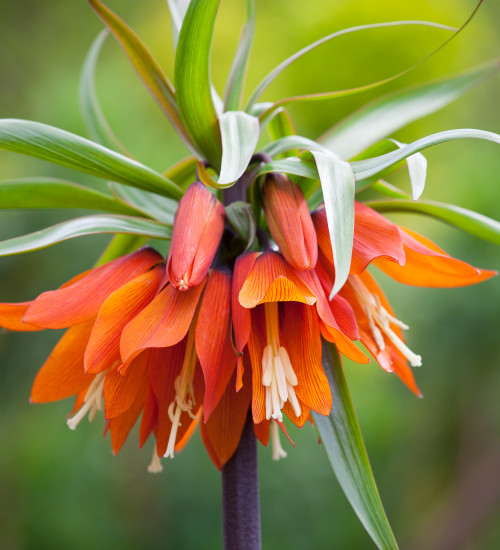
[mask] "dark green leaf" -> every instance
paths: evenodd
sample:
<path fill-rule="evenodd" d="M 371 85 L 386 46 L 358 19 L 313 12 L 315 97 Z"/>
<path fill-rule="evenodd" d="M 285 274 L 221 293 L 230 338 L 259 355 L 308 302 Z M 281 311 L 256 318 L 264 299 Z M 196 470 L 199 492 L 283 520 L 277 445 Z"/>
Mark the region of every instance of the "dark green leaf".
<path fill-rule="evenodd" d="M 221 161 L 222 146 L 218 121 L 212 98 L 210 76 L 210 52 L 215 22 L 219 0 L 192 0 L 186 13 L 178 41 L 175 64 L 175 73 L 176 99 L 181 118 L 192 140 L 202 154 L 212 165 L 215 169 L 219 170 Z"/>
<path fill-rule="evenodd" d="M 173 182 L 151 169 L 141 164 L 91 141 L 76 135 L 54 127 L 31 121 L 12 119 L 1 119 L 0 124 L 0 149 L 28 155 L 61 165 L 102 178 L 117 181 L 125 184 L 179 199 L 183 196 L 183 191 Z"/>
<path fill-rule="evenodd" d="M 433 201 L 396 199 L 384 201 L 380 200 L 370 201 L 365 204 L 380 212 L 410 212 L 424 214 L 443 221 L 464 231 L 496 244 L 500 244 L 500 222 L 464 208 L 457 206 Z"/>
<path fill-rule="evenodd" d="M 144 219 L 125 216 L 96 215 L 73 219 L 33 233 L 0 242 L 0 256 L 12 255 L 41 249 L 66 240 L 82 236 L 103 233 L 123 233 L 163 239 L 171 239 L 171 229 L 160 223 Z"/>
<path fill-rule="evenodd" d="M 311 412 L 333 470 L 346 496 L 361 522 L 379 549 L 388 550 L 397 550 L 398 547 L 382 505 L 370 465 L 338 353 L 333 345 L 323 342 L 323 365 L 331 388 L 333 403 L 331 414 L 327 417 Z"/>

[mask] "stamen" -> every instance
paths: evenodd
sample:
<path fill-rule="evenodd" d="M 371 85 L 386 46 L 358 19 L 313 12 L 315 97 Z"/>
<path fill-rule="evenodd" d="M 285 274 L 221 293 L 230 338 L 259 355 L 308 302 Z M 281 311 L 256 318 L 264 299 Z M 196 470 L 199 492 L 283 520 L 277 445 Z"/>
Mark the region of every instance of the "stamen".
<path fill-rule="evenodd" d="M 282 448 L 280 439 L 279 428 L 278 424 L 274 421 L 271 421 L 270 426 L 271 433 L 272 451 L 272 459 L 276 461 L 287 457 L 286 451 Z"/>
<path fill-rule="evenodd" d="M 297 417 L 301 416 L 301 408 L 293 387 L 297 385 L 298 381 L 286 349 L 280 345 L 279 332 L 278 304 L 274 302 L 264 304 L 265 309 L 267 344 L 263 350 L 262 363 L 262 383 L 265 388 L 265 397 L 266 417 L 267 421 L 272 418 L 280 422 L 284 421 L 281 410 L 286 402 L 290 402 Z"/>
<path fill-rule="evenodd" d="M 349 277 L 349 282 L 360 303 L 361 303 L 368 319 L 369 327 L 376 344 L 381 352 L 386 348 L 384 334 L 391 342 L 408 360 L 411 366 L 418 367 L 422 365 L 422 357 L 412 352 L 404 342 L 394 331 L 391 327 L 391 324 L 403 330 L 408 330 L 409 326 L 396 318 L 385 309 L 381 303 L 378 295 L 370 293 L 368 289 L 358 276 L 353 275 Z"/>
<path fill-rule="evenodd" d="M 67 425 L 71 430 L 75 430 L 80 421 L 83 419 L 87 412 L 89 412 L 89 422 L 92 422 L 98 411 L 102 410 L 104 380 L 109 369 L 96 375 L 93 380 L 88 389 L 84 399 L 84 403 L 81 407 L 75 414 L 75 415 L 67 420 Z"/>
<path fill-rule="evenodd" d="M 163 470 L 163 466 L 162 466 L 160 457 L 158 456 L 156 443 L 154 448 L 151 462 L 147 469 L 149 473 L 161 473 Z"/>

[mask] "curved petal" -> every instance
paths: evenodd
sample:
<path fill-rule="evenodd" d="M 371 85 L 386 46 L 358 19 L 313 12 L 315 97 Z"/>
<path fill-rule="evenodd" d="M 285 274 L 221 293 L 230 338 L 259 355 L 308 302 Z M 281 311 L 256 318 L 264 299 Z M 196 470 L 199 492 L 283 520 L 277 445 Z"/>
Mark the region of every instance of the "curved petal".
<path fill-rule="evenodd" d="M 231 341 L 231 272 L 223 270 L 212 269 L 209 275 L 198 316 L 196 328 L 195 342 L 197 354 L 203 371 L 205 383 L 205 392 L 203 404 L 205 422 L 207 421 L 222 395 L 233 372 L 236 364 L 236 356 Z"/>
<path fill-rule="evenodd" d="M 144 404 L 139 433 L 139 448 L 142 448 L 149 436 L 154 430 L 158 422 L 158 406 L 154 391 L 150 383 L 148 384 L 146 390 Z"/>
<path fill-rule="evenodd" d="M 128 360 L 141 350 L 148 348 L 161 348 L 175 345 L 183 339 L 188 330 L 205 284 L 203 283 L 187 291 L 181 292 L 169 285 L 163 290 L 131 321 L 123 328 L 120 344 L 121 357 L 124 362 Z"/>
<path fill-rule="evenodd" d="M 83 364 L 84 353 L 93 324 L 93 320 L 86 323 L 72 327 L 67 330 L 37 374 L 32 387 L 30 401 L 34 403 L 41 403 L 55 401 L 69 397 L 78 393 L 92 382 L 94 375 L 84 373 Z"/>
<path fill-rule="evenodd" d="M 86 372 L 99 373 L 111 367 L 115 362 L 120 361 L 120 339 L 123 328 L 153 299 L 161 283 L 164 274 L 163 265 L 158 265 L 121 287 L 110 295 L 104 302 L 100 309 L 91 334 L 84 358 Z"/>
<path fill-rule="evenodd" d="M 69 286 L 64 286 L 57 290 L 43 293 L 34 300 L 23 318 L 24 322 L 45 328 L 63 328 L 84 322 L 96 316 L 102 304 L 109 294 L 162 261 L 162 257 L 157 252 L 150 248 L 143 248 L 135 252 L 112 261 L 92 270 L 87 274 Z"/>
<path fill-rule="evenodd" d="M 42 328 L 30 325 L 22 321 L 23 318 L 28 308 L 32 302 L 28 301 L 29 302 L 11 303 L 0 303 L 0 327 L 1 327 L 7 330 L 28 332 L 44 330 Z"/>
<path fill-rule="evenodd" d="M 263 350 L 267 343 L 266 330 L 266 324 L 264 307 L 260 306 L 252 310 L 252 329 L 248 343 L 248 347 L 252 368 L 252 412 L 254 423 L 258 424 L 266 419 L 265 396 L 265 390 L 262 381 L 262 364 Z"/>
<path fill-rule="evenodd" d="M 434 287 L 455 287 L 471 285 L 485 280 L 497 274 L 497 272 L 476 268 L 460 260 L 451 257 L 429 240 L 411 230 L 399 228 L 406 255 L 406 264 L 402 266 L 380 259 L 375 261 L 375 265 L 391 277 L 401 283 L 417 286 Z"/>
<path fill-rule="evenodd" d="M 246 279 L 239 294 L 239 302 L 243 307 L 252 308 L 261 303 L 283 301 L 295 301 L 311 305 L 316 302 L 316 298 L 294 269 L 289 266 L 280 254 L 269 250 L 263 253 L 257 258 Z"/>

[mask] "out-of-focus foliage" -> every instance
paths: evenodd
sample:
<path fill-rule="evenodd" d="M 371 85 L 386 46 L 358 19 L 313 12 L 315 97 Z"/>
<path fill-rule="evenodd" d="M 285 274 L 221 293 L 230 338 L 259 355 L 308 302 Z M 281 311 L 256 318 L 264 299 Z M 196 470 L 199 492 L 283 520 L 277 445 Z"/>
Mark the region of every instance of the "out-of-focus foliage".
<path fill-rule="evenodd" d="M 346 365 L 346 374 L 384 504 L 402 548 L 485 550 L 500 547 L 499 506 L 500 352 L 497 341 L 500 306 L 498 280 L 451 292 L 384 285 L 398 316 L 412 326 L 409 345 L 423 355 L 424 365 L 415 375 L 425 397 L 420 402 L 397 381 L 374 365 Z M 149 451 L 137 453 L 132 437 L 117 458 L 111 455 L 109 442 L 101 440 L 102 421 L 79 426 L 77 437 L 66 426 L 65 417 L 72 405 L 68 402 L 44 406 L 27 404 L 31 380 L 59 335 L 40 333 L 31 335 L 9 334 L 0 336 L 2 380 L 0 391 L 0 547 L 8 549 L 153 548 L 220 548 L 220 479 L 196 438 L 158 477 L 146 474 Z M 3 2 L 0 8 L 0 117 L 33 119 L 85 136 L 78 105 L 78 77 L 87 50 L 102 26 L 85 1 Z M 271 462 L 269 449 L 261 449 L 260 469 L 264 544 L 266 548 L 369 548 L 371 544 L 333 478 L 323 450 L 312 445 L 318 435 L 308 426 L 294 435 L 296 446 L 285 461 Z M 471 0 L 416 1 L 370 0 L 335 1 L 262 0 L 257 3 L 257 39 L 252 52 L 248 81 L 254 86 L 272 67 L 305 44 L 342 27 L 394 19 L 425 19 L 460 26 L 474 6 Z M 263 100 L 360 85 L 388 75 L 415 62 L 443 41 L 443 30 L 404 27 L 347 36 L 319 49 L 284 72 L 263 95 Z M 97 92 L 115 134 L 140 161 L 160 172 L 185 153 L 184 147 L 134 73 L 118 46 L 108 39 L 97 71 Z M 427 64 L 384 89 L 328 102 L 290 106 L 299 134 L 315 138 L 343 116 L 381 93 L 466 69 L 498 55 L 500 4 L 486 1 L 467 30 Z M 448 201 L 499 219 L 500 165 L 496 145 L 463 140 L 427 150 L 428 174 L 424 200 Z M 108 238 L 91 236 L 25 255 L 0 260 L 0 301 L 27 300 L 92 265 Z M 456 127 L 500 131 L 498 75 L 439 113 L 410 125 L 393 137 L 408 143 L 428 134 Z M 172 81 L 174 72 L 169 20 L 165 2 L 115 2 L 108 2 L 146 42 Z M 425 233 L 452 254 L 484 267 L 500 270 L 500 256 L 495 246 L 420 216 L 394 214 L 393 220 Z M 241 2 L 224 0 L 217 20 L 212 65 L 213 82 L 219 89 L 226 78 L 245 14 Z M 69 218 L 64 211 L 11 211 L 0 213 L 0 239 L 28 233 Z M 74 175 L 64 168 L 4 152 L 0 154 L 0 179 L 38 175 L 72 180 Z M 401 169 L 389 180 L 409 191 L 407 172 Z M 100 189 L 102 184 L 86 176 L 78 180 Z"/>

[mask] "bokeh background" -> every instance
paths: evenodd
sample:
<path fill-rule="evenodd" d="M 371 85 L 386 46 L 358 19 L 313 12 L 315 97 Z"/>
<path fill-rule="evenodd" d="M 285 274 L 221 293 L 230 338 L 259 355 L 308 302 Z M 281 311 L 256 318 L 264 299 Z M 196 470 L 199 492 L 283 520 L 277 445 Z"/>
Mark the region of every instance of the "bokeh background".
<path fill-rule="evenodd" d="M 412 326 L 408 339 L 411 348 L 423 355 L 424 366 L 415 373 L 425 398 L 419 401 L 395 378 L 374 365 L 346 364 L 346 373 L 382 498 L 402 549 L 500 549 L 500 405 L 500 281 L 495 279 L 473 288 L 434 290 L 398 286 L 380 277 L 398 316 Z M 73 405 L 68 401 L 47 405 L 28 405 L 31 380 L 60 335 L 51 333 L 0 334 L 0 549 L 31 549 L 144 548 L 221 548 L 220 476 L 205 454 L 197 433 L 185 450 L 156 477 L 145 472 L 153 448 L 138 451 L 136 437 L 130 437 L 120 454 L 113 458 L 108 441 L 101 439 L 105 421 L 81 422 L 75 434 L 66 427 L 65 417 Z M 84 0 L 0 2 L 0 117 L 35 119 L 85 136 L 78 103 L 78 78 L 84 56 L 102 25 Z M 264 549 L 365 549 L 373 546 L 342 494 L 312 427 L 307 425 L 302 431 L 292 430 L 296 449 L 287 444 L 288 459 L 274 463 L 269 448 L 259 449 Z M 313 40 L 346 26 L 397 19 L 426 19 L 459 26 L 476 4 L 473 0 L 378 0 L 310 0 L 259 0 L 257 37 L 253 50 L 247 91 L 281 60 Z M 302 92 L 325 91 L 363 84 L 401 70 L 431 51 L 449 35 L 444 30 L 408 28 L 364 32 L 338 39 L 290 67 L 265 94 L 268 100 Z M 99 98 L 114 131 L 141 161 L 160 171 L 186 153 L 113 39 L 107 39 L 97 77 Z M 290 108 L 300 134 L 314 138 L 357 107 L 382 93 L 460 71 L 499 56 L 500 3 L 486 0 L 470 26 L 440 53 L 407 76 L 376 92 Z M 430 170 L 424 198 L 449 201 L 500 219 L 500 158 L 498 145 L 462 140 L 426 150 Z M 28 300 L 92 265 L 109 239 L 100 235 L 70 241 L 42 251 L 0 260 L 0 301 Z M 471 127 L 500 132 L 499 77 L 492 78 L 440 112 L 410 125 L 393 137 L 406 143 L 440 130 Z M 108 5 L 134 27 L 171 77 L 173 65 L 169 18 L 165 0 L 109 0 Z M 428 235 L 447 251 L 478 266 L 500 270 L 499 249 L 445 225 L 413 214 L 392 219 Z M 221 90 L 244 19 L 243 1 L 223 0 L 213 50 L 212 79 Z M 0 177 L 56 176 L 102 188 L 105 182 L 22 156 L 0 152 Z M 86 212 L 71 211 L 1 211 L 0 239 L 24 234 Z M 401 170 L 391 181 L 407 188 L 407 173 Z"/>

